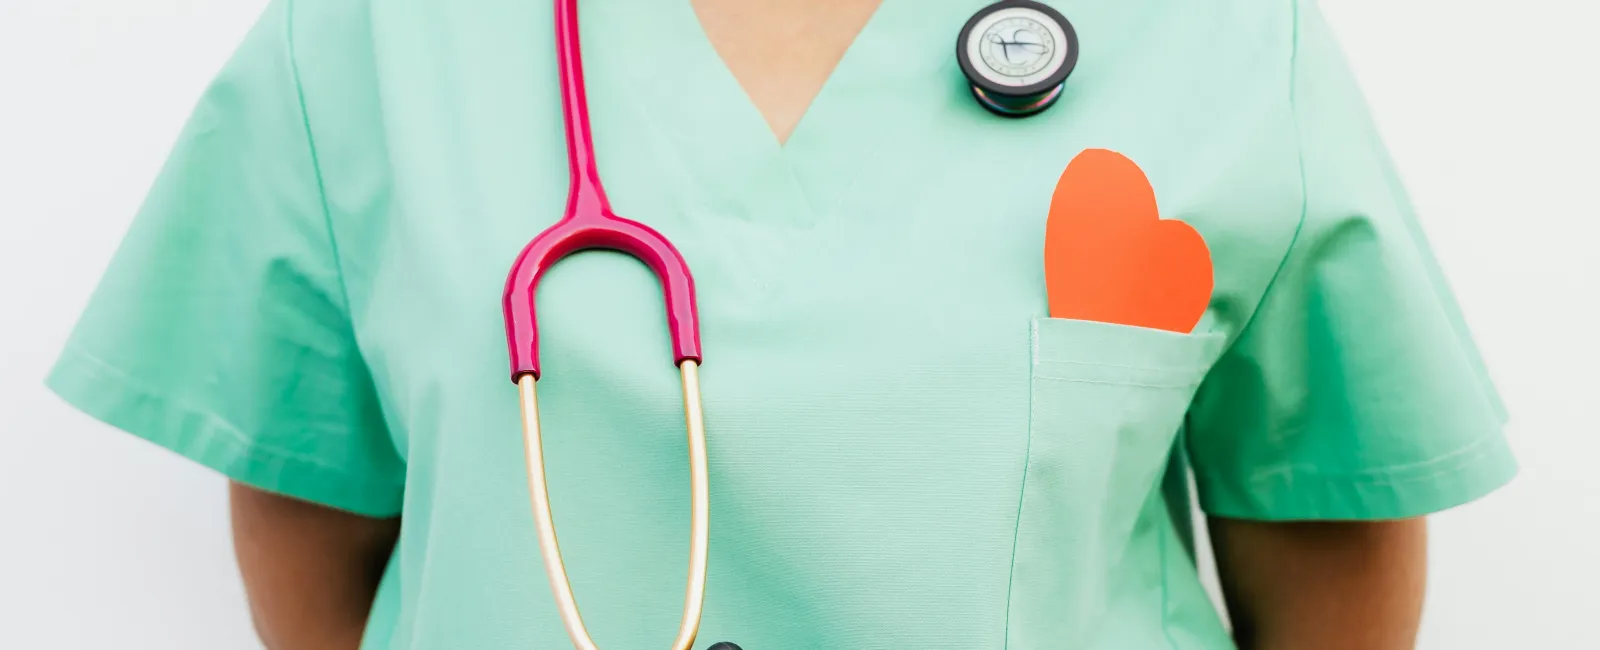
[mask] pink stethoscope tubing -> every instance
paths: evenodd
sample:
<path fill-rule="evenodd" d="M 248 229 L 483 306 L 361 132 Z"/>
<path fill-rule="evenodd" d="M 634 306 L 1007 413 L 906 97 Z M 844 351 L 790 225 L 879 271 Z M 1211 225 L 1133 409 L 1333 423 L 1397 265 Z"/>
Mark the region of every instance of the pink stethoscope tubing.
<path fill-rule="evenodd" d="M 662 285 L 674 357 L 681 375 L 690 460 L 691 498 L 691 538 L 689 568 L 683 613 L 671 650 L 688 650 L 696 638 L 703 607 L 707 559 L 709 508 L 706 450 L 698 371 L 701 354 L 693 279 L 679 251 L 661 235 L 646 225 L 615 215 L 603 190 L 596 165 L 585 93 L 575 0 L 554 0 L 555 38 L 570 176 L 569 196 L 563 218 L 531 240 L 518 256 L 505 285 L 503 304 L 512 380 L 519 388 L 530 498 L 543 562 L 561 619 L 577 650 L 599 650 L 584 625 L 559 550 L 547 488 L 535 386 L 541 376 L 536 315 L 536 287 L 544 272 L 564 257 L 584 250 L 603 249 L 619 251 L 637 258 L 654 272 Z"/>
<path fill-rule="evenodd" d="M 564 217 L 532 240 L 519 255 L 507 281 L 504 304 L 512 379 L 528 374 L 538 377 L 540 370 L 534 289 L 543 273 L 563 257 L 587 248 L 616 250 L 636 257 L 657 275 L 663 288 L 675 362 L 701 359 L 697 310 L 692 277 L 682 256 L 671 243 L 649 226 L 614 214 L 599 177 L 591 135 L 578 38 L 576 0 L 555 0 L 557 54 L 570 174 L 569 194 Z"/>

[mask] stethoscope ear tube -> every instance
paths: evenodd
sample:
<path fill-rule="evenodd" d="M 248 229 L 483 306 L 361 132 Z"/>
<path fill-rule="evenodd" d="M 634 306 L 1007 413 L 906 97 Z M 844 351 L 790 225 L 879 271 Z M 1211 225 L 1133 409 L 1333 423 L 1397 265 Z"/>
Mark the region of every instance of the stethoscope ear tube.
<path fill-rule="evenodd" d="M 527 476 L 533 516 L 543 563 L 562 623 L 577 650 L 599 650 L 584 626 L 559 548 L 548 490 L 536 389 L 540 378 L 535 291 L 544 270 L 569 254 L 588 249 L 612 249 L 632 255 L 651 268 L 662 282 L 676 363 L 680 370 L 690 465 L 691 515 L 690 556 L 681 621 L 670 650 L 690 650 L 696 639 L 704 605 L 709 535 L 708 465 L 699 375 L 701 357 L 693 281 L 681 255 L 663 236 L 646 225 L 617 216 L 611 210 L 598 179 L 584 98 L 575 0 L 554 0 L 557 51 L 572 185 L 565 217 L 536 237 L 523 249 L 508 278 L 503 303 L 513 381 L 519 390 Z M 720 650 L 738 650 L 728 643 Z"/>
<path fill-rule="evenodd" d="M 684 605 L 678 633 L 671 646 L 671 650 L 690 650 L 697 636 L 703 609 L 708 556 L 709 530 L 709 501 L 707 452 L 697 362 L 688 360 L 680 364 L 686 428 L 690 458 L 691 514 L 690 558 Z M 521 405 L 527 475 L 531 502 L 543 564 L 564 625 L 577 650 L 599 650 L 584 625 L 561 555 L 548 492 L 536 393 L 537 380 L 531 373 L 520 377 L 518 383 Z M 725 642 L 711 647 L 721 650 L 738 650 L 738 646 Z"/>

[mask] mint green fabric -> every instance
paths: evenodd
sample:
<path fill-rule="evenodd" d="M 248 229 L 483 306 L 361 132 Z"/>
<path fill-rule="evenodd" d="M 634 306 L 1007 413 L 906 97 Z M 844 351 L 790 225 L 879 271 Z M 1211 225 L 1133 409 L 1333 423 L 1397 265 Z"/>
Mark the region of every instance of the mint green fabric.
<path fill-rule="evenodd" d="M 699 648 L 725 638 L 751 649 L 1216 650 L 1233 647 L 1196 577 L 1188 512 L 1188 471 L 1209 513 L 1249 519 L 1370 519 L 1420 515 L 1470 501 L 1509 480 L 1515 468 L 1500 431 L 1505 416 L 1328 28 L 1309 0 L 1054 2 L 1083 36 L 1083 55 L 1060 104 L 1040 116 L 1011 121 L 985 114 L 967 94 L 950 53 L 957 29 L 982 1 L 885 0 L 789 140 L 781 148 L 705 38 L 687 1 L 582 0 L 583 33 L 599 163 L 617 211 L 655 226 L 678 245 L 697 277 L 706 357 L 703 376 L 713 510 L 708 598 Z M 561 214 L 568 185 L 548 2 L 275 0 L 201 100 L 49 379 L 52 389 L 88 413 L 242 482 L 368 516 L 403 516 L 403 531 L 370 619 L 365 650 L 568 647 L 540 563 L 528 504 L 515 390 L 507 378 L 499 292 L 516 252 Z M 555 517 L 585 621 L 604 648 L 666 647 L 677 624 L 688 545 L 688 477 L 678 389 L 655 278 L 629 257 L 593 251 L 561 263 L 544 278 L 539 297 L 545 373 L 540 392 Z M 1164 216 L 1187 220 L 1207 239 L 1217 271 L 1214 300 L 1193 335 L 1047 317 L 1041 254 L 1046 207 L 1061 169 L 1083 148 L 1116 149 L 1148 172 Z"/>

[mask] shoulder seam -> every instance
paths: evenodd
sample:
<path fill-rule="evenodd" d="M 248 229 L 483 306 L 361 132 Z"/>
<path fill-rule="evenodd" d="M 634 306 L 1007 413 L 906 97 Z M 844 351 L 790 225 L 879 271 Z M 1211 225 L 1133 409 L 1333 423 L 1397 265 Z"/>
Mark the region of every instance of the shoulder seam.
<path fill-rule="evenodd" d="M 295 38 L 295 0 L 284 0 L 285 38 L 290 70 L 317 189 L 319 204 L 322 211 L 323 223 L 330 250 L 341 302 L 346 312 L 345 319 L 354 336 L 354 319 L 341 256 L 332 222 L 331 213 L 317 147 L 315 141 L 306 100 L 306 95 L 301 78 Z"/>
<path fill-rule="evenodd" d="M 1285 260 L 1299 238 L 1309 211 L 1307 172 L 1304 141 L 1296 88 L 1298 80 L 1300 45 L 1300 11 L 1304 0 L 1290 0 L 1291 7 L 1290 46 L 1287 81 L 1287 98 L 1296 146 L 1296 153 L 1301 201 L 1301 209 L 1295 233 L 1285 254 Z M 1280 264 L 1280 268 L 1273 278 L 1275 282 L 1284 265 Z"/>
<path fill-rule="evenodd" d="M 1300 194 L 1300 207 L 1294 232 L 1272 276 L 1267 283 L 1250 314 L 1229 347 L 1236 345 L 1253 326 L 1262 308 L 1280 279 L 1302 235 L 1309 212 L 1309 198 L 1304 141 L 1297 102 L 1296 85 L 1298 78 L 1298 61 L 1300 46 L 1300 14 L 1302 4 L 1309 0 L 1287 0 L 1290 7 L 1290 48 L 1288 58 L 1288 67 L 1286 97 L 1295 144 L 1297 171 Z"/>

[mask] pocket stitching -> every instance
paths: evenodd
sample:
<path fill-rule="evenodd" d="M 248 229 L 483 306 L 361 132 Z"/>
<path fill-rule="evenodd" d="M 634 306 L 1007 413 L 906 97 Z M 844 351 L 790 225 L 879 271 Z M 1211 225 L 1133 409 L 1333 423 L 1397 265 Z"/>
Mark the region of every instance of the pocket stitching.
<path fill-rule="evenodd" d="M 1045 374 L 1040 374 L 1036 372 L 1034 376 L 1038 379 L 1076 383 L 1137 387 L 1159 389 L 1171 389 L 1190 388 L 1198 385 L 1200 381 L 1194 381 L 1178 383 L 1162 384 L 1145 383 L 1134 381 L 1110 381 L 1056 376 Z"/>
<path fill-rule="evenodd" d="M 1037 365 L 1054 364 L 1137 370 L 1172 371 L 1187 371 L 1200 370 L 1206 367 L 1201 364 L 1195 364 L 1187 366 L 1160 366 L 1152 364 L 1142 365 L 1135 365 L 1066 360 L 1056 360 L 1044 359 L 1037 361 Z"/>
<path fill-rule="evenodd" d="M 1065 355 L 1059 350 L 1047 355 L 1042 346 L 1044 323 L 1065 320 L 1045 317 L 1034 317 L 1030 324 L 1030 358 L 1034 365 L 1045 364 L 1062 364 L 1144 370 L 1185 370 L 1208 369 L 1209 365 L 1205 363 L 1196 363 L 1192 360 L 1182 366 L 1167 365 L 1158 362 L 1133 365 L 1118 363 L 1080 360 L 1077 351 Z M 1143 336 L 1167 338 L 1162 344 L 1178 350 L 1176 354 L 1185 355 L 1194 350 L 1205 349 L 1227 339 L 1223 332 L 1213 331 L 1200 331 L 1188 333 L 1174 332 L 1099 321 L 1069 321 L 1123 330 L 1145 330 Z"/>

